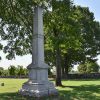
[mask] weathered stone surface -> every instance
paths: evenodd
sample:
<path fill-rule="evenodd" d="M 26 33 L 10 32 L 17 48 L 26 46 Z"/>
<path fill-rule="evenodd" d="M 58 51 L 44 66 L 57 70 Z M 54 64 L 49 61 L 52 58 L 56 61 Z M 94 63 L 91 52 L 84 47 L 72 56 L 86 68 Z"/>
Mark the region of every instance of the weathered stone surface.
<path fill-rule="evenodd" d="M 30 96 L 35 97 L 40 97 L 54 95 L 58 95 L 58 91 L 54 88 L 54 84 L 48 81 L 42 81 L 38 82 L 34 81 L 30 81 L 26 82 L 24 85 L 23 83 L 22 89 L 18 92 L 20 92 L 20 94 L 28 96 L 26 95 Z"/>

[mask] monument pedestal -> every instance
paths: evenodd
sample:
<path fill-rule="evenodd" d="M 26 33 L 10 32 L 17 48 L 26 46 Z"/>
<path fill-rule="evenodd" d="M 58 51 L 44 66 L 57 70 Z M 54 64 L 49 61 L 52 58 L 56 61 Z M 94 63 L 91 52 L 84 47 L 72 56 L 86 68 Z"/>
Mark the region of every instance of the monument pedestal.
<path fill-rule="evenodd" d="M 54 87 L 53 83 L 49 81 L 48 82 L 46 81 L 36 82 L 35 80 L 35 82 L 32 80 L 27 81 L 29 82 L 24 83 L 21 90 L 20 89 L 20 94 L 27 96 L 38 97 L 48 96 L 53 95 L 58 95 L 58 92 Z"/>
<path fill-rule="evenodd" d="M 23 84 L 22 89 L 18 92 L 20 92 L 20 94 L 28 96 L 36 97 L 40 97 L 54 95 L 58 95 L 58 92 L 55 88 L 53 83 L 48 80 L 48 65 L 44 63 L 45 64 L 40 64 L 45 66 L 42 67 L 38 65 L 39 64 L 33 65 L 35 64 L 32 64 L 28 66 L 29 72 L 29 80 L 25 83 Z M 39 66 L 37 67 L 36 68 L 37 65 Z"/>

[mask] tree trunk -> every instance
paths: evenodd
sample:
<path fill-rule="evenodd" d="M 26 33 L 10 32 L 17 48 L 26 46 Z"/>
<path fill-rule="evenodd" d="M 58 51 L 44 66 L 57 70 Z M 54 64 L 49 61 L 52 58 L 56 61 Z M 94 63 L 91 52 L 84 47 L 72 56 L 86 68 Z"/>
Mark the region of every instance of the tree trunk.
<path fill-rule="evenodd" d="M 65 74 L 68 75 L 69 69 L 68 65 L 66 65 L 65 68 Z"/>
<path fill-rule="evenodd" d="M 69 60 L 67 53 L 65 56 L 64 62 L 65 74 L 67 78 L 68 76 L 69 69 L 69 65 L 68 62 L 69 64 L 68 60 Z"/>
<path fill-rule="evenodd" d="M 65 69 L 63 64 L 61 68 L 62 73 L 61 74 L 63 78 L 65 74 L 64 68 Z"/>
<path fill-rule="evenodd" d="M 68 65 L 66 65 L 65 72 L 66 77 L 68 80 L 68 75 L 69 69 Z"/>
<path fill-rule="evenodd" d="M 62 86 L 61 79 L 61 56 L 59 46 L 58 47 L 56 51 L 56 84 L 55 82 L 56 86 Z"/>

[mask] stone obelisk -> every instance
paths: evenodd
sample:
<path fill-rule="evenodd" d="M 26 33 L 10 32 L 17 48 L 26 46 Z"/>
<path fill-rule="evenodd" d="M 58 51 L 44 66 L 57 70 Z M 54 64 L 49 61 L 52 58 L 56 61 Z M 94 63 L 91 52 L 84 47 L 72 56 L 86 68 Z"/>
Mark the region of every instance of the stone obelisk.
<path fill-rule="evenodd" d="M 36 6 L 34 9 L 34 13 L 33 28 L 33 33 L 32 48 L 32 63 L 28 66 L 29 74 L 29 80 L 25 83 L 23 85 L 21 91 L 20 89 L 20 94 L 25 95 L 36 97 L 46 96 L 53 95 L 57 95 L 58 93 L 58 92 L 55 88 L 53 83 L 48 80 L 48 67 L 49 67 L 44 61 L 44 42 L 43 27 L 43 8 L 40 6 Z"/>

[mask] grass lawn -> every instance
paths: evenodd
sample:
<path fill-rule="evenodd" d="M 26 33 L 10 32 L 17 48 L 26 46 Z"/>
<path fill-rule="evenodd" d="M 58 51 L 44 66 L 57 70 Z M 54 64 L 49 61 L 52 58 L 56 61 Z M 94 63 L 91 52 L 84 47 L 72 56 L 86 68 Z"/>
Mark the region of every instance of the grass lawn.
<path fill-rule="evenodd" d="M 68 80 L 63 80 L 63 83 L 64 87 L 57 87 L 57 90 L 58 88 L 60 94 L 58 99 L 55 100 L 100 100 L 100 80 L 70 80 L 66 81 Z M 26 79 L 0 79 L 0 83 L 4 82 L 5 84 L 5 86 L 0 86 L 0 100 L 38 100 L 36 99 L 31 98 L 33 99 L 31 99 L 24 97 L 22 97 L 22 96 L 18 94 L 18 91 L 21 87 L 23 82 L 24 84 L 24 82 L 28 80 Z M 53 100 L 53 99 L 51 96 L 50 98 L 40 99 L 43 100 Z"/>

